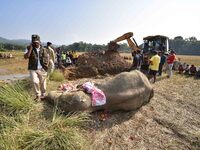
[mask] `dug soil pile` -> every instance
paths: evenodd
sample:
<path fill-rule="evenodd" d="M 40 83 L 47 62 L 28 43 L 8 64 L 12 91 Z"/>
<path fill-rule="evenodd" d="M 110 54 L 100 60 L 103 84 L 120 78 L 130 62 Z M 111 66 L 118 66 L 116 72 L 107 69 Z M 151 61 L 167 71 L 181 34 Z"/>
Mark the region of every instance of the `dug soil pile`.
<path fill-rule="evenodd" d="M 104 51 L 98 51 L 85 53 L 79 56 L 77 62 L 76 66 L 74 67 L 64 69 L 64 74 L 67 79 L 73 79 L 89 77 L 93 77 L 99 75 L 111 74 L 111 75 L 120 73 L 121 72 L 125 71 L 129 71 L 131 67 L 131 63 L 127 62 L 124 58 L 120 56 L 119 52 L 116 50 L 119 48 L 118 44 L 114 43 L 110 43 L 108 47 L 108 50 Z"/>

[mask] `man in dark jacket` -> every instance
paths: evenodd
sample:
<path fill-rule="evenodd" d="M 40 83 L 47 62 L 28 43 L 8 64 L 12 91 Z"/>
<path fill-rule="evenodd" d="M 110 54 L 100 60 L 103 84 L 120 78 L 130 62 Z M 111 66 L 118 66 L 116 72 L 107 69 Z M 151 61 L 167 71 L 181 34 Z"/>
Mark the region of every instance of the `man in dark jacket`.
<path fill-rule="evenodd" d="M 143 57 L 142 59 L 142 55 L 139 49 L 138 51 L 136 51 L 132 52 L 133 59 L 133 63 L 132 67 L 133 71 L 135 69 L 140 70 L 141 68 L 142 61 Z"/>
<path fill-rule="evenodd" d="M 161 77 L 162 73 L 163 67 L 166 61 L 166 55 L 165 57 L 164 52 L 159 52 L 160 59 L 159 70 L 158 72 Z"/>
<path fill-rule="evenodd" d="M 32 43 L 26 48 L 24 56 L 25 59 L 29 59 L 28 65 L 28 69 L 30 74 L 30 77 L 33 83 L 36 96 L 35 100 L 39 100 L 44 98 L 46 93 L 46 81 L 47 73 L 49 62 L 49 56 L 46 49 L 41 46 L 40 37 L 37 35 L 32 35 Z"/>

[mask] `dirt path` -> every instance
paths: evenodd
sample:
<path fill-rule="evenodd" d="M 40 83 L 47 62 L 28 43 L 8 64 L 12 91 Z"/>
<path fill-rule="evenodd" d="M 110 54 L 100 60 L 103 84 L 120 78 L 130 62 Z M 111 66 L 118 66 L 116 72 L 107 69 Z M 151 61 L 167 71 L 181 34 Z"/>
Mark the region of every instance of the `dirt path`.
<path fill-rule="evenodd" d="M 24 79 L 29 77 L 29 74 L 12 74 L 8 75 L 0 75 L 0 81 L 8 81 L 19 80 Z"/>
<path fill-rule="evenodd" d="M 200 149 L 200 80 L 197 80 L 191 77 L 187 78 L 181 75 L 177 75 L 170 79 L 165 79 L 157 82 L 154 86 L 155 91 L 155 95 L 151 102 L 136 112 L 116 112 L 111 114 L 110 118 L 104 121 L 100 121 L 99 119 L 95 119 L 87 135 L 91 140 L 92 144 L 90 149 L 97 150 L 105 149 L 118 150 L 161 150 L 159 149 L 166 150 L 166 149 L 181 150 Z M 96 113 L 94 118 L 100 118 L 98 113 Z"/>

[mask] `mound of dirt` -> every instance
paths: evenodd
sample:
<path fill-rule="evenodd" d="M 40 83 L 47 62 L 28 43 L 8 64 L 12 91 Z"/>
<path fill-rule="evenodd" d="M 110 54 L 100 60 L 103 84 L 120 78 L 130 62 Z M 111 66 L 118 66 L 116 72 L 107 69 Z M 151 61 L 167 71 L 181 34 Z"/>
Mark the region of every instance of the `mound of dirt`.
<path fill-rule="evenodd" d="M 111 74 L 111 75 L 120 73 L 121 72 L 125 71 L 129 71 L 131 67 L 131 63 L 128 63 L 124 58 L 120 56 L 119 52 L 116 50 L 119 48 L 118 44 L 114 43 L 110 43 L 108 47 L 108 50 L 104 51 L 98 51 L 85 53 L 79 56 L 77 62 L 76 66 L 74 67 L 64 69 L 64 74 L 66 78 L 71 79 L 81 78 L 88 77 L 93 77 L 99 75 Z"/>

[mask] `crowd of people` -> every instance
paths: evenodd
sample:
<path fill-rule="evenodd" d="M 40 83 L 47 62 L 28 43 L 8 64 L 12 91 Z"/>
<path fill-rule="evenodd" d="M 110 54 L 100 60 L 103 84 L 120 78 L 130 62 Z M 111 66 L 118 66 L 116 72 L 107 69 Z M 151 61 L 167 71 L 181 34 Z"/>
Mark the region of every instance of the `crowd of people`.
<path fill-rule="evenodd" d="M 55 68 L 59 68 L 62 64 L 63 67 L 67 67 L 73 65 L 75 65 L 77 61 L 78 57 L 78 56 L 77 52 L 73 51 L 64 51 L 59 47 L 55 49 L 53 47 L 51 42 L 47 42 L 47 45 L 45 47 L 47 50 L 48 55 L 49 53 L 49 70 L 50 74 Z"/>
<path fill-rule="evenodd" d="M 172 77 L 173 73 L 172 69 L 176 70 L 174 67 L 174 62 L 177 60 L 175 51 L 171 50 L 169 54 L 165 53 L 162 51 L 152 51 L 152 56 L 149 60 L 149 55 L 145 54 L 143 54 L 141 50 L 137 50 L 139 51 L 134 51 L 132 54 L 133 58 L 133 62 L 132 69 L 136 69 L 139 70 L 148 76 L 148 77 L 150 81 L 153 77 L 153 83 L 155 83 L 157 75 L 158 76 L 162 76 L 163 68 L 164 65 L 166 64 L 167 77 L 170 78 Z M 200 78 L 200 66 L 198 69 L 195 65 L 191 65 L 184 63 L 183 64 L 179 62 L 178 68 L 177 70 L 179 74 L 181 74 L 193 76 Z"/>
<path fill-rule="evenodd" d="M 178 68 L 178 73 L 181 74 L 193 76 L 195 76 L 199 78 L 200 78 L 200 67 L 198 68 L 194 65 L 193 64 L 191 65 L 184 63 L 185 64 L 180 64 Z"/>
<path fill-rule="evenodd" d="M 149 60 L 149 56 L 148 54 L 144 54 L 143 55 L 142 50 L 137 50 L 132 53 L 133 59 L 133 69 L 137 69 L 141 71 L 148 76 L 148 77 L 150 81 L 153 77 L 153 83 L 155 83 L 157 74 L 158 75 L 161 76 L 163 71 L 163 67 L 165 63 L 167 63 L 168 73 L 168 77 L 171 78 L 173 74 L 172 73 L 173 64 L 176 59 L 176 56 L 174 51 L 172 49 L 169 54 L 165 53 L 162 51 L 152 51 L 152 56 Z"/>
<path fill-rule="evenodd" d="M 56 66 L 59 67 L 61 65 L 65 67 L 66 67 L 76 64 L 78 57 L 78 56 L 77 52 L 73 51 L 67 51 L 65 52 L 60 49 L 62 48 L 58 48 L 54 51 L 56 51 Z"/>
<path fill-rule="evenodd" d="M 53 71 L 55 68 L 59 68 L 62 64 L 63 67 L 67 67 L 73 65 L 75 65 L 77 61 L 78 57 L 78 55 L 76 51 L 64 51 L 59 47 L 55 49 L 52 47 L 52 43 L 51 42 L 47 42 L 47 46 L 46 47 L 48 51 L 48 53 L 50 56 L 50 67 Z"/>

